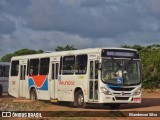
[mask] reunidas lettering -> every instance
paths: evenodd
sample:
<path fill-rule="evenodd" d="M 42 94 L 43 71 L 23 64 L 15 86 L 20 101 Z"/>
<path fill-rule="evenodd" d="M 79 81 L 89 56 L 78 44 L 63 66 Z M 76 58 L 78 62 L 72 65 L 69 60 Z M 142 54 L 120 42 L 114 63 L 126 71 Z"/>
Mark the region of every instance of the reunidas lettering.
<path fill-rule="evenodd" d="M 59 85 L 74 85 L 74 81 L 59 81 Z"/>

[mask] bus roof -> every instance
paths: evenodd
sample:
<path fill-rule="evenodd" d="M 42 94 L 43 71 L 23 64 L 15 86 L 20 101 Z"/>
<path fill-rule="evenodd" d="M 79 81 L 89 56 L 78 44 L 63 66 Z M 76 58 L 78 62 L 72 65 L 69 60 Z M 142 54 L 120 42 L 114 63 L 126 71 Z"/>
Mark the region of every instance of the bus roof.
<path fill-rule="evenodd" d="M 70 55 L 81 54 L 88 54 L 101 52 L 103 49 L 114 50 L 125 50 L 134 51 L 138 51 L 134 49 L 122 48 L 118 48 L 108 47 L 106 48 L 92 48 L 82 49 L 76 50 L 62 51 L 57 52 L 57 51 L 52 52 L 48 53 L 33 54 L 29 55 L 16 56 L 12 57 L 11 61 L 12 60 L 22 59 L 26 59 L 27 56 L 28 60 L 30 58 L 34 58 L 32 57 L 36 58 L 43 57 L 41 58 L 46 57 L 50 57 L 54 56 L 54 57 Z"/>

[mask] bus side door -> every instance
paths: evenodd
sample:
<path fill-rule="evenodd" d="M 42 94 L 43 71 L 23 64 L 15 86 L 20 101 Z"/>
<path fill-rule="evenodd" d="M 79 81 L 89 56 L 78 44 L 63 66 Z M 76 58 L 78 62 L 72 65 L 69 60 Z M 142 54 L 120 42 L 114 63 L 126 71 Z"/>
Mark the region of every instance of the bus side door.
<path fill-rule="evenodd" d="M 59 70 L 59 62 L 51 62 L 51 85 L 50 89 L 51 87 L 50 95 L 51 93 L 51 98 L 54 99 L 58 99 L 58 84 L 59 80 L 58 82 Z"/>
<path fill-rule="evenodd" d="M 89 63 L 90 66 L 89 71 L 89 101 L 98 101 L 98 71 L 99 61 L 97 60 L 90 60 Z"/>
<path fill-rule="evenodd" d="M 21 97 L 25 97 L 26 95 L 26 69 L 27 61 L 26 60 L 22 60 L 21 62 L 20 60 L 20 76 L 19 89 L 19 96 Z"/>

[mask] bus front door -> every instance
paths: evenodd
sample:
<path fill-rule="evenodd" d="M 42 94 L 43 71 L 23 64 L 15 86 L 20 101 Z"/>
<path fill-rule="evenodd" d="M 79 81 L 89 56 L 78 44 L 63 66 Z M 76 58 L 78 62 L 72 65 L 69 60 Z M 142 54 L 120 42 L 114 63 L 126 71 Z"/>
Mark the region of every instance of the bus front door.
<path fill-rule="evenodd" d="M 20 77 L 19 90 L 19 96 L 21 97 L 25 97 L 26 93 L 25 88 L 26 90 L 26 82 L 25 84 L 26 80 L 25 82 L 26 69 L 26 65 L 20 65 Z"/>
<path fill-rule="evenodd" d="M 59 71 L 58 73 L 59 69 L 59 63 L 57 62 L 52 62 L 51 65 L 52 69 L 51 78 L 51 98 L 53 99 L 57 99 L 58 97 L 58 81 L 59 83 L 58 78 Z"/>
<path fill-rule="evenodd" d="M 89 101 L 93 101 L 94 102 L 98 101 L 98 71 L 99 61 L 97 60 L 90 60 L 90 64 L 89 75 L 90 80 L 89 78 Z"/>

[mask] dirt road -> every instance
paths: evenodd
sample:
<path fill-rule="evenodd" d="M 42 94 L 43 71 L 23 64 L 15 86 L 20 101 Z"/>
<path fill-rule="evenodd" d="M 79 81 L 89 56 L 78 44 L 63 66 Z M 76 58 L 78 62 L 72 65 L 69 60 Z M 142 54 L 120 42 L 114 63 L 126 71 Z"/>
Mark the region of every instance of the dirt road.
<path fill-rule="evenodd" d="M 140 104 L 125 104 L 121 105 L 120 109 L 112 110 L 107 106 L 97 105 L 98 104 L 93 105 L 93 104 L 88 106 L 86 109 L 79 108 L 75 108 L 70 105 L 71 104 L 65 105 L 60 105 L 57 103 L 53 103 L 42 101 L 37 101 L 35 102 L 28 100 L 20 98 L 14 98 L 5 96 L 2 98 L 0 98 L 0 111 L 57 111 L 59 112 L 55 114 L 57 115 L 58 113 L 60 117 L 66 117 L 61 114 L 72 114 L 77 114 L 73 117 L 78 116 L 80 116 L 81 119 L 104 119 L 103 114 L 107 114 L 110 116 L 106 118 L 108 119 L 117 120 L 125 119 L 133 119 L 137 120 L 137 119 L 141 120 L 150 119 L 160 119 L 160 117 L 134 117 L 135 113 L 137 116 L 137 113 L 142 114 L 150 114 L 150 116 L 155 116 L 156 114 L 160 115 L 160 93 L 158 92 L 149 92 L 143 91 L 142 99 L 142 103 Z M 88 113 L 87 112 L 90 114 L 87 118 L 83 116 Z M 130 115 L 133 117 L 118 117 L 121 116 L 127 116 Z M 96 116 L 97 114 L 99 118 L 96 117 Z M 102 114 L 102 116 L 100 115 L 98 114 Z M 95 117 L 91 117 L 91 116 L 95 116 Z"/>

